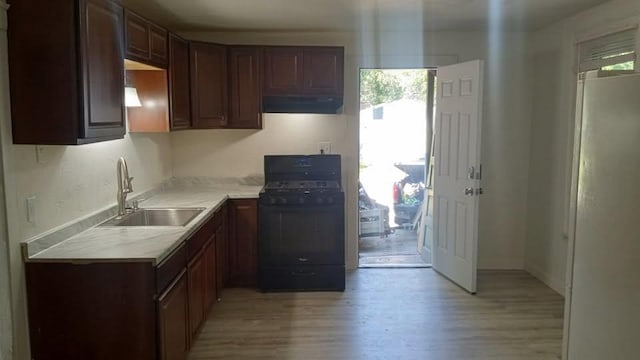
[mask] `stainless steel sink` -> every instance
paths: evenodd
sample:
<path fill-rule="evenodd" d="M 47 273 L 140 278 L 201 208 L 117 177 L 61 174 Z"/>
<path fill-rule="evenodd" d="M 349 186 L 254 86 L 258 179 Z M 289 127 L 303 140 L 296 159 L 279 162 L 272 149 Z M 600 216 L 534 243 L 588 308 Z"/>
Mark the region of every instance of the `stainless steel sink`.
<path fill-rule="evenodd" d="M 205 208 L 177 208 L 155 209 L 146 208 L 148 209 L 139 209 L 134 212 L 121 217 L 115 217 L 101 224 L 100 226 L 184 226 L 187 224 L 202 212 Z"/>

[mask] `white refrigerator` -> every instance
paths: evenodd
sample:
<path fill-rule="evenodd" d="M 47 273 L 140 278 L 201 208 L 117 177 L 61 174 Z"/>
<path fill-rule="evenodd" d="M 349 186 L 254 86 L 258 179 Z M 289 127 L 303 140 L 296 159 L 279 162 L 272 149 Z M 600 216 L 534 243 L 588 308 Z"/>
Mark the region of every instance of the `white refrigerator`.
<path fill-rule="evenodd" d="M 567 351 L 569 360 L 640 359 L 640 74 L 585 79 L 582 107 L 582 127 L 579 146 L 579 162 L 575 218 L 575 237 L 572 268 L 573 276 L 568 311 Z"/>

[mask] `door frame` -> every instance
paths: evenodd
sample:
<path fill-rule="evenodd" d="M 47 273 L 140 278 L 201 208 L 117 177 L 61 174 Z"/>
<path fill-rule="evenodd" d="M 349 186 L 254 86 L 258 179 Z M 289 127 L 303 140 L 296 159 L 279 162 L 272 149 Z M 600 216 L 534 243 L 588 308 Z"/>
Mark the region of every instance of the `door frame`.
<path fill-rule="evenodd" d="M 7 68 L 8 64 L 7 53 L 7 11 L 9 7 L 4 0 L 0 0 L 0 96 L 1 94 L 0 104 L 7 105 L 4 109 L 0 110 L 0 134 L 0 170 L 0 206 L 0 316 L 6 323 L 0 322 L 0 354 L 0 358 L 9 358 L 17 353 L 12 350 L 15 346 L 14 323 L 12 286 L 10 253 L 11 249 L 8 226 L 5 177 L 5 166 L 6 146 L 11 144 L 10 137 L 11 132 L 6 130 L 10 129 L 9 101 L 9 82 Z"/>
<path fill-rule="evenodd" d="M 568 241 L 566 262 L 564 314 L 562 346 L 562 360 L 569 360 L 569 340 L 573 279 L 575 248 L 575 241 L 577 210 L 577 205 L 582 128 L 582 118 L 584 87 L 584 81 L 587 77 L 586 73 L 579 73 L 579 47 L 580 43 L 629 29 L 636 28 L 638 32 L 636 42 L 636 72 L 640 74 L 640 25 L 640 18 L 636 16 L 597 28 L 592 31 L 577 34 L 570 49 L 573 57 L 573 69 L 572 73 L 573 81 L 571 97 L 574 105 L 572 113 L 573 124 L 570 122 L 569 127 L 574 132 L 569 137 L 567 147 L 567 163 L 572 163 L 566 178 L 566 191 L 564 235 Z"/>
<path fill-rule="evenodd" d="M 425 181 L 428 181 L 428 175 L 431 145 L 433 132 L 433 115 L 434 117 L 433 107 L 435 100 L 435 74 L 437 71 L 438 66 L 416 67 L 404 67 L 400 66 L 388 67 L 364 67 L 360 66 L 358 70 L 358 101 L 360 104 L 361 94 L 360 82 L 362 70 L 423 70 L 427 72 L 427 94 L 425 114 L 426 114 L 425 122 L 427 135 L 425 140 Z M 360 231 L 359 196 L 356 208 L 358 215 L 356 219 L 357 236 L 356 240 L 357 244 L 356 259 L 356 268 L 360 268 L 360 254 L 359 249 Z M 360 123 L 361 125 L 360 111 L 358 111 L 358 149 L 361 144 Z M 357 175 L 358 183 L 360 183 L 360 148 L 358 151 L 358 163 Z M 418 252 L 418 256 L 425 260 L 424 253 L 424 248 L 427 246 L 424 240 L 422 252 Z M 428 262 L 426 267 L 431 268 L 431 262 Z M 420 243 L 420 239 L 418 239 L 416 246 Z M 425 189 L 425 197 L 427 190 Z M 419 225 L 424 227 L 424 224 Z"/>
<path fill-rule="evenodd" d="M 359 75 L 361 69 L 382 68 L 436 68 L 459 62 L 459 55 L 384 55 L 362 54 L 353 61 L 353 65 L 349 65 L 347 53 L 346 60 L 346 68 L 352 68 L 356 75 L 350 81 L 356 90 L 350 103 L 354 108 L 359 110 L 360 88 L 360 80 Z M 359 268 L 359 246 L 358 242 L 359 222 L 359 210 L 357 205 L 358 197 L 359 165 L 359 160 L 357 159 L 349 164 L 351 170 L 354 177 L 347 177 L 348 188 L 345 197 L 347 215 L 346 238 L 346 259 L 347 269 L 354 270 Z M 360 136 L 360 118 L 358 110 L 356 115 L 357 121 L 353 123 L 350 133 L 350 141 L 353 147 L 358 149 Z"/>
<path fill-rule="evenodd" d="M 360 88 L 360 74 L 361 70 L 372 69 L 429 69 L 436 70 L 440 67 L 458 63 L 459 59 L 459 55 L 435 55 L 403 56 L 396 55 L 392 56 L 363 56 L 359 59 L 359 63 L 356 67 L 357 71 L 356 82 L 356 96 L 354 104 L 358 110 L 356 129 L 355 146 L 359 147 L 360 143 L 360 126 L 361 122 L 359 109 L 361 89 Z M 358 194 L 359 172 L 359 156 L 360 152 L 358 149 L 358 158 L 354 163 L 355 181 L 351 182 L 352 186 L 352 190 L 356 195 L 353 197 L 346 196 L 347 220 L 346 233 L 347 231 L 346 252 L 347 256 L 346 260 L 347 268 L 352 270 L 359 269 L 359 217 Z M 353 200 L 355 199 L 355 205 L 353 209 L 348 208 Z M 350 218 L 355 220 L 352 225 Z"/>

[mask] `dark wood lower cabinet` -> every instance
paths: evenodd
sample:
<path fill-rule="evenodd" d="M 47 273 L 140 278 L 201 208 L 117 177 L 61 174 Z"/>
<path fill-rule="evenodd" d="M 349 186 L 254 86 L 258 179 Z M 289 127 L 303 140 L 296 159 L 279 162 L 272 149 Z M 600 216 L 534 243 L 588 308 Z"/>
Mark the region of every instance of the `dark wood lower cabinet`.
<path fill-rule="evenodd" d="M 26 263 L 26 269 L 31 355 L 31 359 L 43 360 L 84 359 L 104 360 L 123 359 L 151 360 L 157 358 L 156 333 L 155 270 L 151 263 L 101 263 L 83 264 L 61 263 Z"/>
<path fill-rule="evenodd" d="M 228 281 L 228 208 L 227 204 L 224 204 L 218 214 L 219 223 L 216 228 L 216 263 L 217 269 L 216 278 L 217 276 L 216 289 L 217 297 L 221 299 L 222 290 L 226 285 Z"/>
<path fill-rule="evenodd" d="M 236 287 L 252 287 L 257 285 L 258 249 L 258 201 L 255 199 L 233 199 L 229 201 L 229 237 L 228 268 L 229 286 Z"/>
<path fill-rule="evenodd" d="M 158 323 L 159 359 L 164 360 L 186 360 L 189 346 L 189 331 L 187 319 L 188 317 L 188 299 L 187 278 L 184 269 L 178 278 L 160 298 L 158 301 Z"/>
<path fill-rule="evenodd" d="M 205 265 L 205 282 L 204 301 L 203 299 L 205 318 L 209 310 L 217 299 L 217 271 L 216 246 L 217 238 L 214 234 L 213 240 L 206 246 L 204 251 Z"/>
<path fill-rule="evenodd" d="M 156 267 L 150 262 L 79 263 L 31 262 L 25 263 L 32 359 L 42 360 L 77 359 L 107 360 L 120 359 L 153 360 L 184 360 L 192 343 L 225 284 L 232 286 L 255 286 L 257 270 L 257 200 L 253 199 L 229 200 L 207 222 Z"/>
<path fill-rule="evenodd" d="M 190 335 L 193 337 L 199 329 L 205 316 L 204 305 L 204 297 L 206 276 L 206 272 L 204 251 L 201 251 L 189 264 L 187 269 L 188 277 L 189 318 L 190 330 Z"/>

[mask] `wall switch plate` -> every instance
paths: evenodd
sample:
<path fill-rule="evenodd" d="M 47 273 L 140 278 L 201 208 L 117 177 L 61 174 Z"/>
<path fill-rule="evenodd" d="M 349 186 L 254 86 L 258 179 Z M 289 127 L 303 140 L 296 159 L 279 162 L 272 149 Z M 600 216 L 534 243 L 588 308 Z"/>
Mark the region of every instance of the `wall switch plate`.
<path fill-rule="evenodd" d="M 35 204 L 36 196 L 34 195 L 35 196 L 31 196 L 26 199 L 26 208 L 27 222 L 32 223 L 30 224 L 35 224 Z"/>
<path fill-rule="evenodd" d="M 331 142 L 320 142 L 318 145 L 318 150 L 320 154 L 330 154 L 331 152 Z"/>

